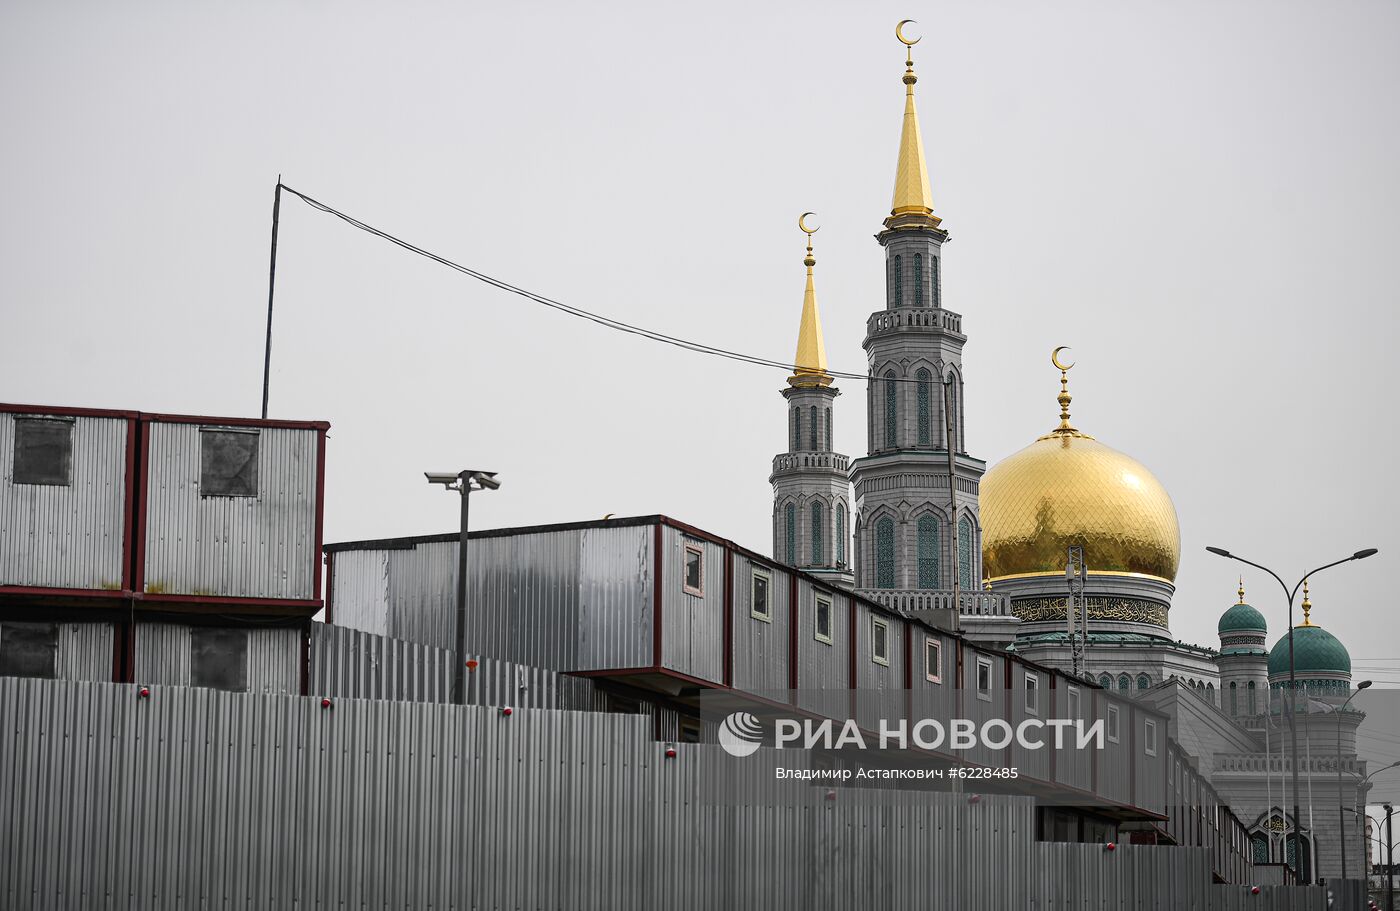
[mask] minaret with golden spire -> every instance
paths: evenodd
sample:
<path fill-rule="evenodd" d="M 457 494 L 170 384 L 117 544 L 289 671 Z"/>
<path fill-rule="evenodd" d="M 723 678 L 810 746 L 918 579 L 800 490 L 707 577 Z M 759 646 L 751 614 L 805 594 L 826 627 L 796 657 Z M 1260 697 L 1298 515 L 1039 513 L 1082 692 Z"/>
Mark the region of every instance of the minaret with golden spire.
<path fill-rule="evenodd" d="M 950 238 L 935 211 L 915 95 L 918 78 L 911 50 L 922 38 L 910 36 L 913 20 L 901 20 L 894 33 L 903 50 L 903 107 L 892 202 L 876 239 L 886 251 L 885 306 L 869 317 L 864 342 L 870 378 L 867 384 L 868 454 L 854 462 L 851 473 L 860 514 L 856 526 L 860 573 L 857 586 L 881 598 L 886 590 L 922 590 L 977 595 L 982 575 L 978 486 L 986 464 L 969 454 L 965 439 L 963 347 L 967 340 L 961 315 L 944 307 L 942 253 Z M 969 615 L 965 621 L 983 631 L 997 625 L 1014 627 L 1015 617 L 985 622 Z"/>
<path fill-rule="evenodd" d="M 775 456 L 770 481 L 774 491 L 773 536 L 775 558 L 830 580 L 834 584 L 850 587 L 853 583 L 852 552 L 849 540 L 852 516 L 847 457 L 834 451 L 834 400 L 840 394 L 829 372 L 815 287 L 812 235 L 819 229 L 808 224 L 809 211 L 798 218 L 798 226 L 806 236 L 806 281 L 793 371 L 782 393 L 788 404 L 787 450 Z"/>
<path fill-rule="evenodd" d="M 815 289 L 814 274 L 815 258 L 813 254 L 812 236 L 820 227 L 807 227 L 806 217 L 815 213 L 807 212 L 798 218 L 799 227 L 807 236 L 806 256 L 803 261 L 806 268 L 806 283 L 793 374 L 788 381 L 791 386 L 831 385 L 832 379 L 827 370 L 827 360 L 823 334 Z"/>

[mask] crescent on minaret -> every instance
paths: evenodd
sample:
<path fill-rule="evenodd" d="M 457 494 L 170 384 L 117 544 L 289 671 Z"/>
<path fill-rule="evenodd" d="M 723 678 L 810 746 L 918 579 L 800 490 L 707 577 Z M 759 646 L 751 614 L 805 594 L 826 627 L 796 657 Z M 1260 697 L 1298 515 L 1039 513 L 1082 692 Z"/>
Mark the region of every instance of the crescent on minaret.
<path fill-rule="evenodd" d="M 1060 359 L 1060 352 L 1067 350 L 1073 350 L 1068 346 L 1058 346 L 1052 352 L 1051 361 L 1053 366 L 1062 371 L 1066 371 L 1070 369 L 1074 366 L 1074 362 L 1067 364 L 1063 363 Z"/>
<path fill-rule="evenodd" d="M 806 217 L 815 214 L 814 212 L 804 212 L 799 216 L 798 223 L 799 227 L 802 231 L 810 236 L 818 231 L 821 226 L 813 227 L 808 227 L 805 221 Z"/>
<path fill-rule="evenodd" d="M 903 32 L 904 26 L 908 24 L 917 24 L 916 20 L 905 19 L 899 22 L 896 27 L 896 35 L 899 41 L 910 47 L 922 40 L 922 36 L 912 39 L 907 38 Z"/>

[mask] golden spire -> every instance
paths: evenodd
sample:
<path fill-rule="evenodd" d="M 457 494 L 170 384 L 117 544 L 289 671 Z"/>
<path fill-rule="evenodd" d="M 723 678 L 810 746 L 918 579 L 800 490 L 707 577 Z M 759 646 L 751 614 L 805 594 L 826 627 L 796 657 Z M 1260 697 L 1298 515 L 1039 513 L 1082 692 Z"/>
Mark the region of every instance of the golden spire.
<path fill-rule="evenodd" d="M 807 236 L 806 256 L 803 261 L 806 268 L 806 282 L 796 355 L 794 374 L 787 380 L 791 386 L 828 386 L 833 382 L 827 371 L 827 361 L 818 305 L 815 292 L 813 268 L 816 262 L 813 255 L 812 236 L 820 227 L 808 228 L 804 218 L 815 213 L 807 212 L 798 217 L 798 226 Z"/>
<path fill-rule="evenodd" d="M 1242 574 L 1239 578 L 1239 586 L 1238 590 L 1239 604 L 1245 604 L 1245 593 L 1243 583 Z"/>
<path fill-rule="evenodd" d="M 1312 607 L 1309 597 L 1308 583 L 1304 579 L 1303 590 L 1304 596 L 1302 606 L 1304 617 L 1303 623 L 1298 625 L 1301 627 L 1307 627 L 1313 625 L 1310 619 L 1310 614 Z"/>
<path fill-rule="evenodd" d="M 1067 389 L 1067 371 L 1076 365 L 1074 363 L 1064 364 L 1060 359 L 1060 351 L 1069 350 L 1068 346 L 1059 346 L 1052 351 L 1051 362 L 1054 367 L 1060 370 L 1061 375 L 1060 379 L 1061 389 L 1057 399 L 1061 409 L 1059 426 L 1055 430 L 1039 439 L 1047 439 L 1053 437 L 1078 437 L 1088 439 L 1093 437 L 1081 432 L 1071 425 L 1069 408 L 1072 398 Z"/>
<path fill-rule="evenodd" d="M 902 216 L 914 216 L 914 224 L 921 222 L 935 228 L 942 220 L 932 214 L 933 203 L 914 98 L 914 86 L 917 80 L 912 61 L 912 48 L 921 38 L 909 39 L 904 36 L 903 27 L 914 20 L 903 20 L 896 27 L 896 36 L 906 47 L 906 70 L 902 80 L 906 87 L 906 97 L 891 214 L 891 219 L 898 219 Z"/>

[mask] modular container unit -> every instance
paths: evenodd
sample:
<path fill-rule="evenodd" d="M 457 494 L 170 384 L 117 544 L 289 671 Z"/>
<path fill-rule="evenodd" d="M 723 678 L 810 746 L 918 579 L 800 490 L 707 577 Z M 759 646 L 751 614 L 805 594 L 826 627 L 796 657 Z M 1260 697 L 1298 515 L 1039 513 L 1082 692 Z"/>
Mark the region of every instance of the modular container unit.
<path fill-rule="evenodd" d="M 115 653 L 114 624 L 101 622 L 46 622 L 0 621 L 0 676 L 15 676 L 76 681 L 103 682 L 113 680 Z"/>
<path fill-rule="evenodd" d="M 137 623 L 135 640 L 135 682 L 140 684 L 206 687 L 234 692 L 270 694 L 301 694 L 305 655 L 303 629 L 287 627 L 265 628 L 196 626 L 172 623 Z"/>
<path fill-rule="evenodd" d="M 145 601 L 191 604 L 229 604 L 314 613 L 320 606 L 322 505 L 326 424 L 167 415 L 142 416 L 143 507 L 139 512 L 137 588 Z"/>
<path fill-rule="evenodd" d="M 57 408 L 0 404 L 0 595 L 12 603 L 22 597 L 75 600 L 123 597 L 130 589 L 136 412 Z"/>
<path fill-rule="evenodd" d="M 790 688 L 793 635 L 800 622 L 794 610 L 795 574 L 758 563 L 746 555 L 726 551 L 730 576 L 730 668 L 725 683 L 738 689 L 759 694 L 779 694 Z"/>

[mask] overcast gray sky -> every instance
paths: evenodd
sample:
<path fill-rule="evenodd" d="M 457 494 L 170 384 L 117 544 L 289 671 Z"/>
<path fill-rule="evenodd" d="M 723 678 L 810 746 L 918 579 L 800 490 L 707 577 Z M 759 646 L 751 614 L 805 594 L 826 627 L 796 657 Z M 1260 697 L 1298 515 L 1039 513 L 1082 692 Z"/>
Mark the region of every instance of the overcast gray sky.
<path fill-rule="evenodd" d="M 1315 618 L 1347 642 L 1363 675 L 1400 682 L 1395 614 L 1397 413 L 1395 250 L 1399 248 L 1400 6 L 1393 2 L 929 3 L 488 4 L 442 3 L 7 3 L 0 7 L 0 400 L 251 416 L 259 410 L 270 207 L 275 178 L 421 245 L 533 290 L 670 333 L 785 360 L 793 356 L 803 285 L 798 212 L 817 211 L 818 288 L 832 367 L 862 373 L 864 318 L 882 305 L 882 255 L 872 236 L 888 212 L 902 101 L 896 19 L 918 18 L 919 104 L 937 209 L 954 238 L 945 258 L 945 303 L 965 316 L 969 450 L 993 464 L 1055 425 L 1057 378 L 1046 360 L 1053 345 L 1073 345 L 1076 425 L 1145 462 L 1174 495 L 1184 551 L 1171 625 L 1183 639 L 1213 646 L 1217 616 L 1233 601 L 1237 565 L 1204 554 L 1208 542 L 1248 555 L 1290 576 L 1366 545 L 1383 553 L 1318 577 Z M 473 467 L 500 470 L 505 487 L 472 503 L 480 528 L 660 511 L 769 552 L 771 456 L 784 447 L 783 373 L 676 351 L 573 320 L 413 257 L 288 198 L 282 209 L 272 415 L 330 420 L 327 540 L 452 530 L 456 509 L 420 472 Z M 863 389 L 849 381 L 837 406 L 837 448 L 864 453 Z M 1245 583 L 1277 636 L 1286 626 L 1278 586 L 1253 573 Z"/>

